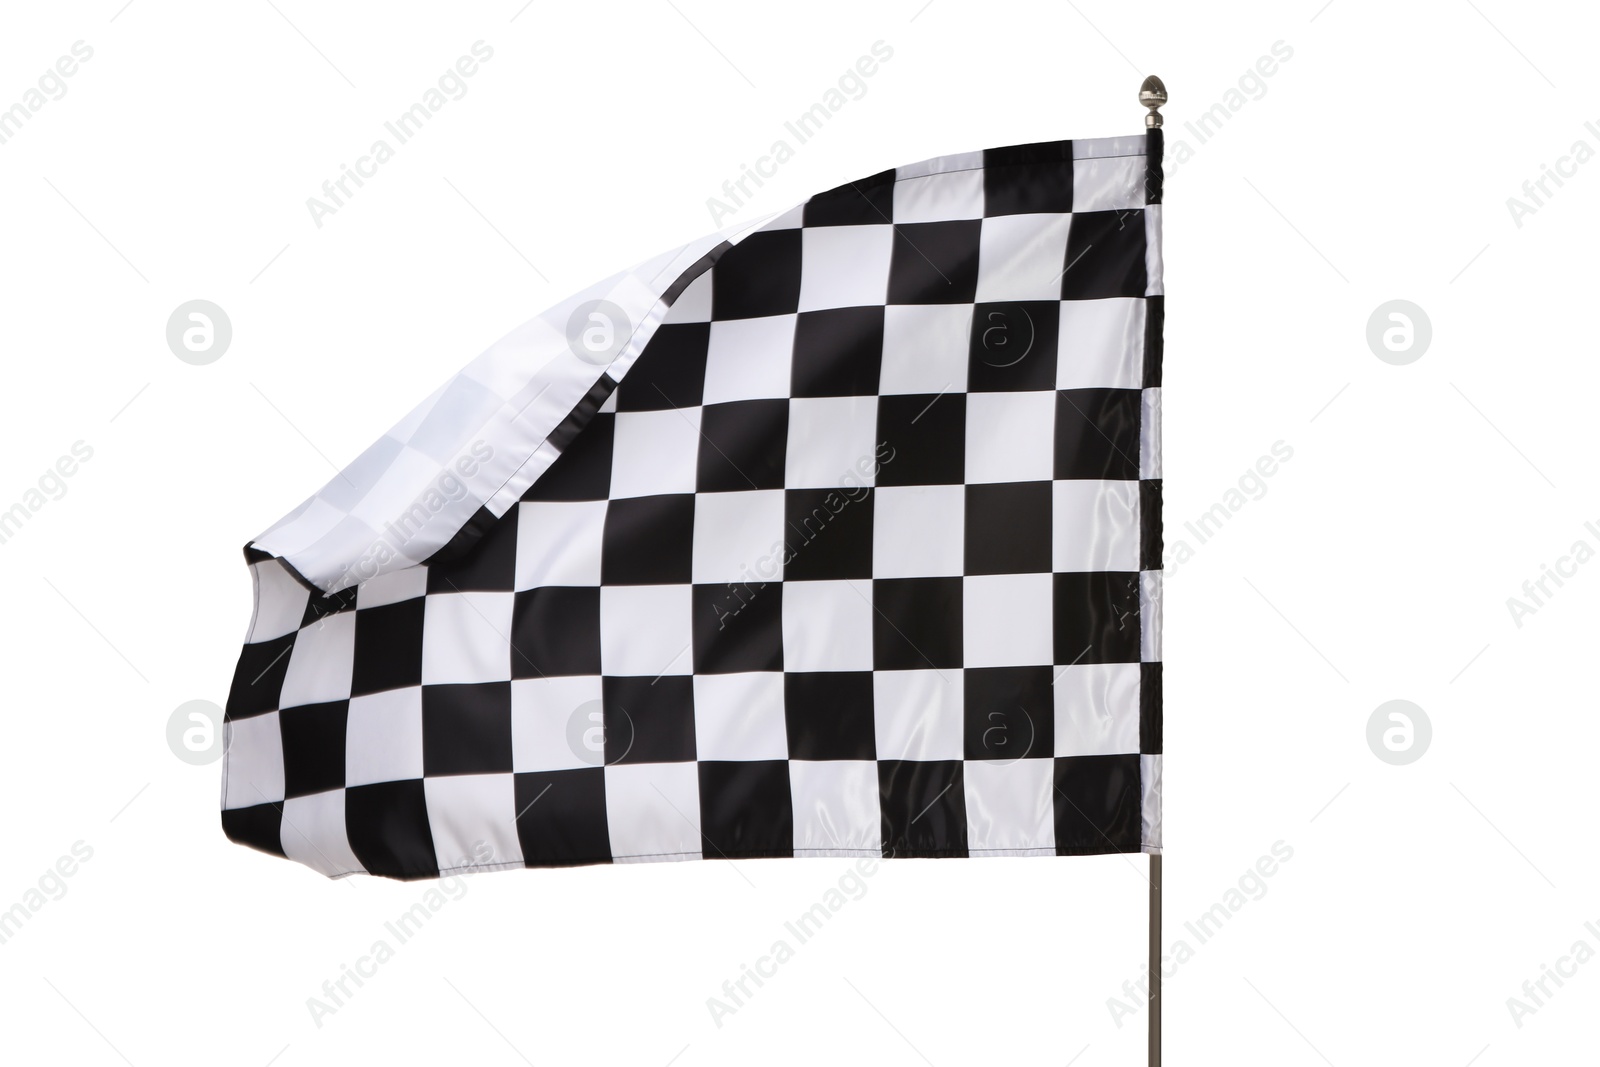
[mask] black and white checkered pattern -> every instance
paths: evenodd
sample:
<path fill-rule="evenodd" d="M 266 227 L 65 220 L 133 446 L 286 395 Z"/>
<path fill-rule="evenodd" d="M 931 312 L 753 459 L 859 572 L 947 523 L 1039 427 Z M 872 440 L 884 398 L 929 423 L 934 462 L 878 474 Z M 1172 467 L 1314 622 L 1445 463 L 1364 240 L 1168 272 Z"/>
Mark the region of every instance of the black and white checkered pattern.
<path fill-rule="evenodd" d="M 927 161 L 837 188 L 710 252 L 663 295 L 658 324 L 636 358 L 599 376 L 540 447 L 553 454 L 515 503 L 479 509 L 426 564 L 393 567 L 341 589 L 259 542 L 249 551 L 258 607 L 229 698 L 222 823 L 232 839 L 299 860 L 325 873 L 426 877 L 463 866 L 541 866 L 708 857 L 1057 855 L 1160 850 L 1160 134 L 1029 145 Z"/>

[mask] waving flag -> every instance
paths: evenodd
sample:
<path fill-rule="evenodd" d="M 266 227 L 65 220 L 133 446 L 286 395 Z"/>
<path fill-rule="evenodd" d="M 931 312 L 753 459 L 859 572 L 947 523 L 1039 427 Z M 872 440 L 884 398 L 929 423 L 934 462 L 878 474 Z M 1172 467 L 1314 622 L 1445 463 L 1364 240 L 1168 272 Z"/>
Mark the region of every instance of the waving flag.
<path fill-rule="evenodd" d="M 847 855 L 943 857 L 1161 852 L 1160 131 L 1133 137 L 1039 143 L 931 159 L 846 184 L 766 221 L 699 240 L 578 294 L 494 344 L 306 502 L 246 547 L 256 605 L 227 706 L 222 823 L 229 838 L 322 871 L 421 879 L 452 870 L 686 859 Z"/>

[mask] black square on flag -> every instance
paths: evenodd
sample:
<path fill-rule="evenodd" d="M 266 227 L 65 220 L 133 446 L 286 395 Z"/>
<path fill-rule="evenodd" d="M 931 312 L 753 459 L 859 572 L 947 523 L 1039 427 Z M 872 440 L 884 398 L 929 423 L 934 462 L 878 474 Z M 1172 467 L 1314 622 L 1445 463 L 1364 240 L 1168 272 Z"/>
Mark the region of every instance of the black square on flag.
<path fill-rule="evenodd" d="M 971 303 L 975 297 L 978 275 L 981 219 L 921 223 L 897 223 L 889 276 L 888 303 L 893 304 L 934 304 Z"/>
<path fill-rule="evenodd" d="M 899 857 L 958 856 L 966 854 L 967 834 L 962 762 L 958 760 L 923 761 L 883 760 L 878 763 L 883 848 L 885 855 Z"/>

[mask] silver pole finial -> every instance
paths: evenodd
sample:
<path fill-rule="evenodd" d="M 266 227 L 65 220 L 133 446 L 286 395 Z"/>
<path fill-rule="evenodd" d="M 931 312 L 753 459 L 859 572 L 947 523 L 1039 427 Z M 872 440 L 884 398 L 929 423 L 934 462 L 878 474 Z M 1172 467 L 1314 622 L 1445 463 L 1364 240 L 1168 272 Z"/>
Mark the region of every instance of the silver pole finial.
<path fill-rule="evenodd" d="M 1156 128 L 1162 126 L 1163 118 L 1158 109 L 1168 102 L 1168 94 L 1165 86 L 1159 77 L 1151 75 L 1144 80 L 1139 91 L 1139 103 L 1150 110 L 1145 119 L 1147 127 Z"/>

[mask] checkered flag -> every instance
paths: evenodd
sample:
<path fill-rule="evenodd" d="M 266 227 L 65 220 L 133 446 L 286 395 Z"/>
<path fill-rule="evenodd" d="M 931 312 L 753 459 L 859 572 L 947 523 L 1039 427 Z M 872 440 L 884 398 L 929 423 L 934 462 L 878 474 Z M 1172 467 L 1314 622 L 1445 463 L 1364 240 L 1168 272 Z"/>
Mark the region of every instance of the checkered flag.
<path fill-rule="evenodd" d="M 246 547 L 257 603 L 227 705 L 222 824 L 230 839 L 321 870 L 418 879 L 460 869 L 747 857 L 1074 855 L 1161 850 L 1160 135 L 1030 144 L 934 159 L 842 185 L 774 218 L 690 244 L 575 296 L 496 343 L 302 505 Z"/>

